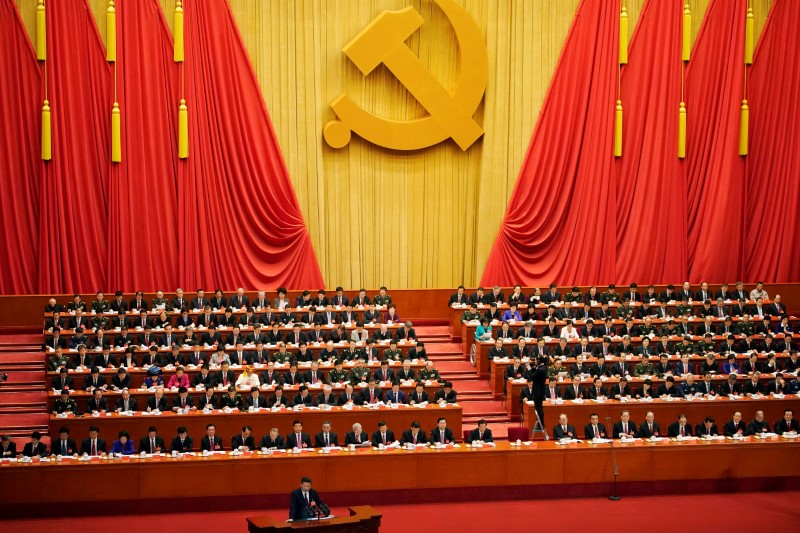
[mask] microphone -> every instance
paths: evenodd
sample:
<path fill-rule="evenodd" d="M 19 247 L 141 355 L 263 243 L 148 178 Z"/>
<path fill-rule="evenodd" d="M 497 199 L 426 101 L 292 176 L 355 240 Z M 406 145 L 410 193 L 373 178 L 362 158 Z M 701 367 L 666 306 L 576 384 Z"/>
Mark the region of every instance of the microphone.
<path fill-rule="evenodd" d="M 612 459 L 613 471 L 613 482 L 612 486 L 611 495 L 609 495 L 609 500 L 616 501 L 620 499 L 616 492 L 616 486 L 618 474 L 618 468 L 614 446 L 613 431 L 612 427 L 612 436 L 610 446 Z M 606 422 L 610 427 L 611 421 L 610 416 L 605 416 Z"/>

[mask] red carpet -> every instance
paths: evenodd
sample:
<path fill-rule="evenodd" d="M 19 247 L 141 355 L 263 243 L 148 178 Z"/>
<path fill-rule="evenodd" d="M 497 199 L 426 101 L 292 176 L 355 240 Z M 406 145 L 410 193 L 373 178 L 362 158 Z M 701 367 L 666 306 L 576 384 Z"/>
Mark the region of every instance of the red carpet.
<path fill-rule="evenodd" d="M 690 525 L 686 531 L 727 532 L 777 531 L 792 531 L 800 518 L 800 508 L 796 504 L 800 492 L 777 492 L 773 493 L 740 493 L 736 494 L 646 497 L 627 497 L 616 503 L 605 499 L 584 499 L 384 506 L 378 507 L 383 515 L 381 532 L 407 532 L 407 531 L 440 533 L 444 531 L 473 532 L 501 531 L 509 532 L 570 528 L 584 528 L 594 523 L 593 530 L 608 531 L 622 518 L 625 531 L 675 532 L 675 511 L 680 510 L 681 520 Z M 264 514 L 285 519 L 286 512 L 254 510 L 238 512 L 106 517 L 94 519 L 82 518 L 0 521 L 2 529 L 17 533 L 36 532 L 83 533 L 87 531 L 120 529 L 128 533 L 160 531 L 168 532 L 187 531 L 224 531 L 228 533 L 243 533 L 247 531 L 245 517 Z M 336 515 L 347 515 L 346 508 L 333 508 Z M 758 518 L 748 519 L 747 514 L 753 512 Z"/>

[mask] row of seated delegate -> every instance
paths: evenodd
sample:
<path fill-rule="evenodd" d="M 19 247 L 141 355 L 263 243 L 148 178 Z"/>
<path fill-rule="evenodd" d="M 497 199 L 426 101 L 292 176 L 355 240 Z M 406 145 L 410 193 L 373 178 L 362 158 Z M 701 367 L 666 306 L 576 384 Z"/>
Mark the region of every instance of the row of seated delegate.
<path fill-rule="evenodd" d="M 727 283 L 723 283 L 717 291 L 712 291 L 707 282 L 702 282 L 698 288 L 693 288 L 689 282 L 684 282 L 678 290 L 674 284 L 668 284 L 660 293 L 652 283 L 642 292 L 637 283 L 630 283 L 627 290 L 618 291 L 615 284 L 608 284 L 606 291 L 600 291 L 597 286 L 593 286 L 583 293 L 576 285 L 562 295 L 557 285 L 552 282 L 544 292 L 539 288 L 532 288 L 526 296 L 520 285 L 515 285 L 507 296 L 500 286 L 494 286 L 489 292 L 483 287 L 478 287 L 475 292 L 469 294 L 463 285 L 458 287 L 456 293 L 452 294 L 447 302 L 449 306 L 508 304 L 538 306 L 554 304 L 561 305 L 565 304 L 576 305 L 587 303 L 593 306 L 605 304 L 615 305 L 621 302 L 644 303 L 696 302 L 703 303 L 707 301 L 722 302 L 745 302 L 770 301 L 769 295 L 762 282 L 757 282 L 755 287 L 748 291 L 743 282 L 737 282 L 732 290 Z M 780 295 L 775 295 L 772 301 L 780 303 Z"/>
<path fill-rule="evenodd" d="M 724 437 L 733 438 L 741 438 L 754 435 L 774 435 L 796 438 L 799 429 L 798 420 L 793 418 L 793 409 L 786 409 L 783 418 L 775 422 L 771 428 L 762 411 L 757 411 L 753 420 L 747 423 L 742 419 L 742 414 L 737 411 L 733 413 L 731 419 L 724 423 L 721 433 L 714 419 L 707 416 L 693 427 L 685 414 L 680 414 L 677 421 L 668 425 L 665 432 L 651 411 L 647 412 L 644 421 L 639 425 L 631 419 L 629 411 L 622 411 L 620 419 L 613 424 L 610 433 L 597 414 L 592 413 L 581 434 L 569 423 L 568 414 L 560 413 L 558 423 L 553 428 L 553 437 L 558 440 L 570 440 L 582 438 L 587 440 L 606 439 L 646 439 L 673 438 L 682 439 L 695 437 L 706 438 Z"/>
<path fill-rule="evenodd" d="M 313 436 L 303 431 L 302 421 L 294 420 L 292 432 L 285 436 L 281 435 L 277 428 L 272 428 L 258 442 L 254 436 L 252 426 L 244 425 L 239 433 L 231 437 L 229 447 L 216 432 L 215 424 L 207 424 L 206 434 L 201 437 L 197 446 L 184 425 L 175 429 L 177 434 L 168 446 L 155 425 L 150 427 L 147 435 L 140 439 L 138 447 L 134 446 L 130 433 L 124 430 L 119 432 L 116 441 L 109 447 L 105 439 L 101 438 L 99 426 L 90 426 L 87 437 L 78 444 L 70 435 L 69 427 L 63 425 L 59 430 L 59 437 L 52 442 L 49 451 L 39 432 L 32 432 L 30 441 L 18 453 L 15 443 L 3 436 L 0 448 L 0 458 L 63 456 L 101 456 L 109 454 L 130 455 L 136 454 L 153 455 L 168 453 L 221 452 L 227 450 L 246 452 L 257 450 L 271 451 L 280 450 L 312 450 L 316 448 L 337 448 L 344 446 L 353 449 L 371 447 L 411 447 L 455 444 L 456 437 L 448 426 L 446 418 L 442 417 L 428 434 L 416 421 L 398 435 L 383 422 L 379 422 L 377 430 L 370 434 L 363 430 L 361 423 L 354 423 L 351 431 L 346 432 L 343 439 L 333 430 L 329 421 L 324 422 L 320 431 Z M 469 436 L 486 443 L 493 443 L 493 436 L 485 421 L 481 421 Z"/>

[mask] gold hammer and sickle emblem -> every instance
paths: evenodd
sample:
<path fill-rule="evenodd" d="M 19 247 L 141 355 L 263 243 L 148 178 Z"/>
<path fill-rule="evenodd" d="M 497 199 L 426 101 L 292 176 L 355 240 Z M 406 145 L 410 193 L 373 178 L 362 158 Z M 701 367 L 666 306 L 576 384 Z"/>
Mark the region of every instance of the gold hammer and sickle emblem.
<path fill-rule="evenodd" d="M 430 114 L 413 120 L 396 121 L 378 117 L 363 110 L 346 94 L 342 94 L 330 104 L 338 119 L 326 123 L 323 132 L 324 140 L 333 148 L 342 148 L 349 143 L 353 132 L 374 144 L 397 150 L 414 150 L 432 146 L 451 137 L 462 150 L 467 150 L 485 131 L 472 117 L 478 108 L 485 92 L 488 75 L 488 54 L 480 29 L 467 11 L 453 0 L 434 0 L 446 15 L 454 29 L 459 49 L 460 69 L 459 78 L 452 92 L 446 90 L 404 42 L 425 22 L 412 5 L 398 11 L 384 11 L 342 49 L 345 54 L 365 76 L 383 63 Z"/>

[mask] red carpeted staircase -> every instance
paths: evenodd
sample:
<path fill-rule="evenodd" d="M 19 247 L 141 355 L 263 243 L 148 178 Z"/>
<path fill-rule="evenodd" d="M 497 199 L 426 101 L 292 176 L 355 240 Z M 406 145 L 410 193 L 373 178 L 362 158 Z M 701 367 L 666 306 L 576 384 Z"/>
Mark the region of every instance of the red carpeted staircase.
<path fill-rule="evenodd" d="M 479 419 L 486 420 L 495 438 L 502 440 L 507 439 L 508 427 L 512 423 L 503 403 L 495 399 L 487 381 L 479 379 L 475 368 L 463 354 L 461 343 L 451 342 L 447 324 L 440 326 L 414 326 L 419 340 L 425 343 L 425 347 L 429 357 L 434 363 L 442 378 L 451 382 L 458 395 L 458 402 L 463 408 L 463 425 L 464 430 L 475 428 Z"/>
<path fill-rule="evenodd" d="M 39 431 L 46 436 L 48 422 L 45 374 L 45 356 L 41 350 L 41 332 L 33 334 L 0 334 L 0 375 L 7 374 L 8 380 L 0 384 L 0 434 L 8 434 L 19 446 L 29 441 L 30 432 Z M 49 436 L 42 440 L 49 445 Z"/>

